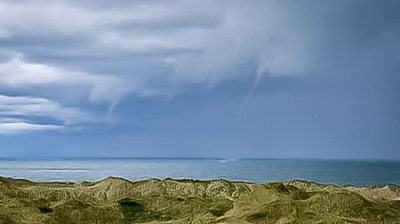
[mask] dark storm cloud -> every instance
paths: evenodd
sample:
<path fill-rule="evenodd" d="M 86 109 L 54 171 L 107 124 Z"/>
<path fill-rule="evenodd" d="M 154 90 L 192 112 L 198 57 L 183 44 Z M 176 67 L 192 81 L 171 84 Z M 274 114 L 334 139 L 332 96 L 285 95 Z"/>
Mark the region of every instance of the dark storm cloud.
<path fill-rule="evenodd" d="M 26 1 L 0 1 L 0 95 L 9 102 L 25 97 L 31 100 L 47 100 L 52 103 L 37 105 L 44 108 L 51 106 L 39 117 L 37 111 L 26 111 L 15 121 L 11 113 L 4 113 L 0 122 L 3 133 L 16 133 L 48 130 L 57 131 L 90 125 L 82 131 L 68 133 L 79 141 L 105 134 L 106 145 L 121 149 L 120 154 L 152 156 L 160 153 L 189 156 L 221 155 L 244 156 L 250 153 L 255 156 L 340 157 L 363 155 L 367 157 L 399 157 L 399 119 L 397 115 L 400 110 L 399 100 L 400 46 L 400 1 L 394 1 L 129 1 Z M 72 116 L 67 120 L 60 117 L 65 109 L 96 118 L 89 121 Z M 135 151 L 125 145 L 133 145 L 143 150 Z M 42 123 L 47 119 L 54 119 L 53 123 Z"/>

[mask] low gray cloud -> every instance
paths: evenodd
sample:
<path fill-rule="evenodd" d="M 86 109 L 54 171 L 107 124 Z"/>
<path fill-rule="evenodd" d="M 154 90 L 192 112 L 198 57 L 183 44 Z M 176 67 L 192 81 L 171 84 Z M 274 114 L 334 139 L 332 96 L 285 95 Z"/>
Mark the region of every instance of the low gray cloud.
<path fill-rule="evenodd" d="M 17 56 L 4 63 L 0 63 L 0 73 L 2 74 L 0 78 L 0 86 L 9 86 L 15 89 L 23 89 L 30 86 L 36 86 L 40 87 L 48 85 L 66 85 L 72 88 L 80 87 L 80 90 L 87 90 L 90 101 L 94 103 L 109 102 L 111 107 L 115 104 L 125 95 L 130 91 L 122 79 L 113 76 L 101 75 L 95 75 L 77 71 L 70 71 L 49 65 L 44 64 L 27 62 L 19 56 Z"/>
<path fill-rule="evenodd" d="M 67 129 L 71 127 L 96 123 L 101 122 L 105 121 L 99 117 L 87 113 L 77 108 L 62 106 L 57 102 L 44 98 L 21 96 L 8 96 L 0 94 L 0 134 L 14 134 L 32 131 L 57 130 Z M 37 120 L 41 120 L 39 124 Z"/>
<path fill-rule="evenodd" d="M 0 95 L 0 102 L 1 106 L 0 111 L 0 115 L 6 117 L 10 118 L 15 117 L 50 117 L 58 120 L 65 124 L 88 123 L 95 121 L 82 111 L 75 108 L 64 107 L 56 102 L 43 98 L 28 97 L 14 96 L 10 96 Z"/>
<path fill-rule="evenodd" d="M 18 134 L 28 132 L 36 131 L 55 130 L 59 130 L 63 129 L 63 127 L 58 125 L 40 124 L 32 123 L 28 123 L 21 121 L 0 121 L 0 134 Z"/>

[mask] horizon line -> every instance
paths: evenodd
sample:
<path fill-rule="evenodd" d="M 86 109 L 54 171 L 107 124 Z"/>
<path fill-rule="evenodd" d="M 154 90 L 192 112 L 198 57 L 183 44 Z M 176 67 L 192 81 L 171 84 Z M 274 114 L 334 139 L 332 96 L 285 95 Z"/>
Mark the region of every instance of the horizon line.
<path fill-rule="evenodd" d="M 228 161 L 247 160 L 313 160 L 336 161 L 387 161 L 400 162 L 400 158 L 343 158 L 321 157 L 240 157 L 236 158 L 222 157 L 188 157 L 184 156 L 170 157 L 136 156 L 138 157 L 132 156 L 0 156 L 0 160 L 25 160 L 55 160 L 59 159 L 68 160 L 95 160 L 108 159 L 112 160 L 123 159 L 130 160 L 128 159 L 137 160 L 141 159 L 146 160 L 224 160 Z"/>

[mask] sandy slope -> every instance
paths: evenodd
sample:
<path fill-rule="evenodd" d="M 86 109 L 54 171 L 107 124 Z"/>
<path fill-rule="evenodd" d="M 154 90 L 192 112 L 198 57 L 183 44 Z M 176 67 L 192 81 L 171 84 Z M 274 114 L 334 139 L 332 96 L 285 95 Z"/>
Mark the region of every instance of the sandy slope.
<path fill-rule="evenodd" d="M 284 183 L 257 184 L 220 180 L 206 181 L 166 179 L 162 180 L 152 179 L 134 182 L 118 178 L 109 178 L 96 182 L 70 183 L 37 183 L 28 181 L 5 178 L 0 178 L 0 223 L 179 223 L 400 223 L 400 187 L 392 185 L 377 187 L 339 187 L 331 185 L 324 185 L 303 181 L 292 181 Z"/>

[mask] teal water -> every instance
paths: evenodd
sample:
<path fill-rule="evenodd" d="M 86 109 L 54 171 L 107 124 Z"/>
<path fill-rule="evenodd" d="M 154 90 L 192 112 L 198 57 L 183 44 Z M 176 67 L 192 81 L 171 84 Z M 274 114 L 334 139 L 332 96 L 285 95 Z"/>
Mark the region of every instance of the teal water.
<path fill-rule="evenodd" d="M 89 181 L 98 180 L 110 176 L 117 176 L 129 179 L 164 178 L 176 178 L 216 179 L 221 178 L 262 183 L 295 179 L 302 179 L 325 183 L 344 185 L 378 185 L 390 183 L 400 185 L 400 161 L 362 161 L 312 160 L 280 159 L 254 159 L 230 160 L 208 159 L 101 159 L 74 158 L 41 159 L 0 158 L 0 176 L 29 179 L 36 181 Z"/>

